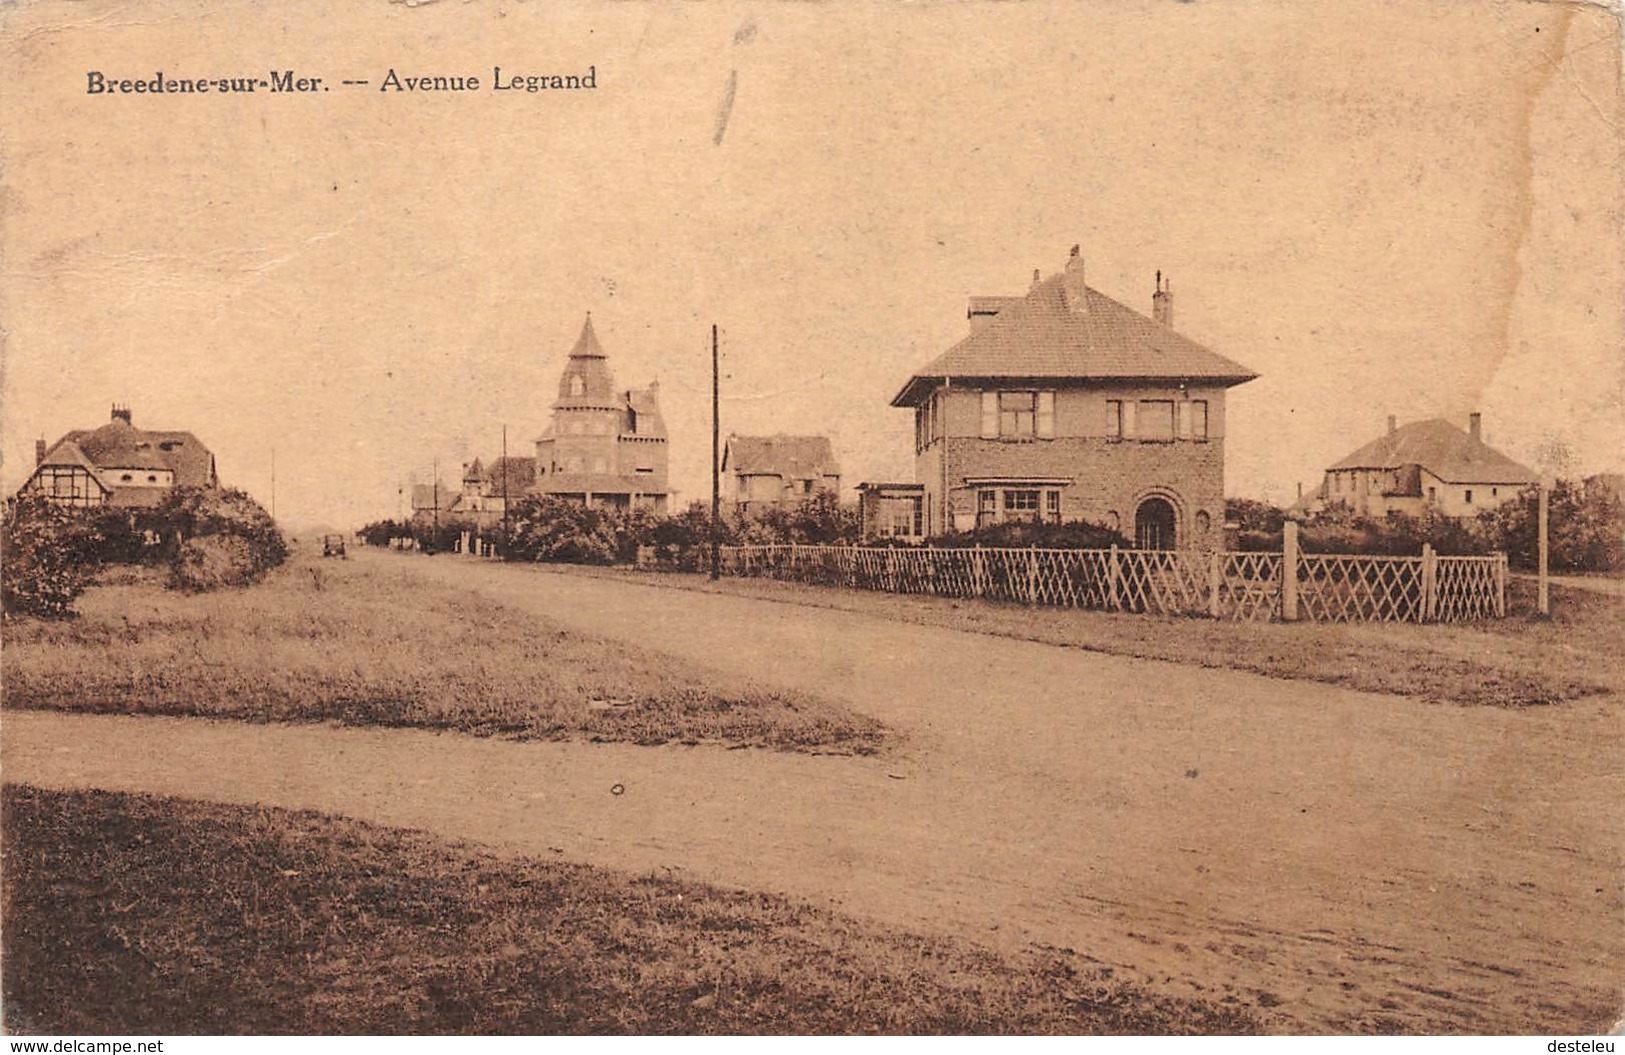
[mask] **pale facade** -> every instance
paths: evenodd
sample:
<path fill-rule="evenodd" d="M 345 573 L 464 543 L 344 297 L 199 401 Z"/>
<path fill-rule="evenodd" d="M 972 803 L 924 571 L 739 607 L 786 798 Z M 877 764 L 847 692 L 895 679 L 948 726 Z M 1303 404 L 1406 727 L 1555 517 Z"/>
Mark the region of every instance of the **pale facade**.
<path fill-rule="evenodd" d="M 1474 412 L 1465 431 L 1445 419 L 1431 419 L 1401 426 L 1390 416 L 1387 433 L 1327 469 L 1320 489 L 1308 506 L 1313 511 L 1338 507 L 1378 520 L 1394 513 L 1418 517 L 1430 512 L 1457 518 L 1476 516 L 1514 498 L 1536 482 L 1536 474 L 1482 441 L 1482 417 Z"/>

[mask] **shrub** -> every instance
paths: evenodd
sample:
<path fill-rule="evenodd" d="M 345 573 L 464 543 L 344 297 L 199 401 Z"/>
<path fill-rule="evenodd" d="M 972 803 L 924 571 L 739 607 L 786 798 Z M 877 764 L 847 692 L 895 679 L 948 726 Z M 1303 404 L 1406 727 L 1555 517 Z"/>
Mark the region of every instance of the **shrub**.
<path fill-rule="evenodd" d="M 474 525 L 468 521 L 446 517 L 438 520 L 416 519 L 409 524 L 408 537 L 413 538 L 419 551 L 428 554 L 453 551 L 463 532 L 471 530 Z"/>
<path fill-rule="evenodd" d="M 181 589 L 199 590 L 224 585 L 246 585 L 258 581 L 288 558 L 288 548 L 281 532 L 266 511 L 246 493 L 235 489 L 175 488 L 153 512 L 164 531 L 171 568 L 171 583 Z M 215 539 L 215 543 L 204 545 L 206 539 Z"/>
<path fill-rule="evenodd" d="M 679 514 L 657 518 L 652 522 L 641 544 L 651 548 L 651 554 L 657 566 L 674 570 L 696 572 L 709 567 L 709 550 L 711 526 L 710 510 L 703 504 L 695 501 Z M 724 522 L 722 543 L 729 544 L 737 540 L 736 532 Z"/>
<path fill-rule="evenodd" d="M 940 536 L 931 540 L 931 545 L 946 548 L 982 546 L 996 548 L 1108 549 L 1114 545 L 1124 548 L 1132 547 L 1130 541 L 1119 532 L 1101 524 L 1081 520 L 1061 523 L 1008 521 L 972 530 Z"/>
<path fill-rule="evenodd" d="M 390 520 L 383 520 L 369 523 L 360 528 L 357 534 L 364 544 L 370 546 L 388 546 L 393 539 L 413 537 L 410 523 Z"/>
<path fill-rule="evenodd" d="M 164 557 L 162 545 L 163 524 L 157 520 L 152 510 L 103 506 L 75 514 L 75 519 L 81 523 L 76 533 L 84 545 L 81 554 L 84 561 L 90 564 L 160 564 Z"/>
<path fill-rule="evenodd" d="M 1242 533 L 1278 534 L 1282 531 L 1285 518 L 1285 510 L 1266 502 L 1243 498 L 1228 498 L 1225 503 L 1225 521 L 1235 523 Z"/>
<path fill-rule="evenodd" d="M 91 582 L 93 566 L 85 561 L 84 553 L 95 546 L 84 520 L 35 496 L 23 496 L 7 506 L 1 541 L 0 596 L 5 614 L 25 614 L 45 618 L 65 618 L 73 615 L 73 604 Z"/>
<path fill-rule="evenodd" d="M 217 533 L 184 540 L 170 563 L 170 585 L 174 588 L 190 592 L 198 592 L 227 587 L 239 587 L 252 584 L 263 576 L 263 569 L 259 569 L 253 545 L 244 537 L 228 533 Z"/>
<path fill-rule="evenodd" d="M 1483 555 L 1496 549 L 1471 523 L 1430 512 L 1418 518 L 1394 512 L 1382 519 L 1359 516 L 1340 507 L 1334 507 L 1305 520 L 1300 527 L 1300 548 L 1303 553 L 1414 556 L 1420 554 L 1424 544 L 1430 544 L 1439 555 Z M 1273 530 L 1245 527 L 1238 534 L 1236 545 L 1239 550 L 1254 552 L 1279 552 L 1283 545 L 1283 527 L 1278 523 Z M 1253 518 L 1252 524 L 1268 524 L 1268 518 Z"/>
<path fill-rule="evenodd" d="M 1609 488 L 1587 488 L 1573 481 L 1559 479 L 1548 496 L 1549 564 L 1553 572 L 1614 572 L 1625 570 L 1625 513 L 1619 493 Z M 1506 551 L 1512 565 L 1530 570 L 1538 566 L 1538 491 L 1532 487 L 1514 499 L 1478 517 L 1477 532 L 1494 547 Z"/>
<path fill-rule="evenodd" d="M 1532 487 L 1518 496 L 1473 518 L 1451 518 L 1430 511 L 1418 517 L 1394 513 L 1381 520 L 1363 518 L 1335 507 L 1305 522 L 1301 536 L 1304 551 L 1409 555 L 1419 553 L 1424 542 L 1431 544 L 1440 555 L 1471 555 L 1505 551 L 1512 566 L 1530 570 L 1538 564 L 1538 492 Z M 1550 568 L 1555 572 L 1605 572 L 1625 570 L 1625 510 L 1617 493 L 1607 488 L 1586 488 L 1572 481 L 1558 480 L 1549 496 Z M 1270 536 L 1242 537 L 1242 548 L 1280 549 L 1280 533 Z"/>
<path fill-rule="evenodd" d="M 548 495 L 540 495 L 521 500 L 510 516 L 511 538 L 508 545 L 509 559 L 604 565 L 615 563 L 627 536 L 625 526 L 616 523 L 626 515 L 614 510 L 587 506 L 581 503 Z"/>

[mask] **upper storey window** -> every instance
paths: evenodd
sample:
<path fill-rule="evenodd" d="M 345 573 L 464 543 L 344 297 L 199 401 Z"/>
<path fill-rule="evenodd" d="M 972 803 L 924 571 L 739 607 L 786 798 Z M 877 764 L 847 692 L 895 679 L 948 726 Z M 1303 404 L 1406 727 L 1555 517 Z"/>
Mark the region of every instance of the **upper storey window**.
<path fill-rule="evenodd" d="M 1054 393 L 1049 391 L 1011 391 L 983 392 L 982 397 L 982 438 L 1017 439 L 1048 439 L 1054 436 Z"/>

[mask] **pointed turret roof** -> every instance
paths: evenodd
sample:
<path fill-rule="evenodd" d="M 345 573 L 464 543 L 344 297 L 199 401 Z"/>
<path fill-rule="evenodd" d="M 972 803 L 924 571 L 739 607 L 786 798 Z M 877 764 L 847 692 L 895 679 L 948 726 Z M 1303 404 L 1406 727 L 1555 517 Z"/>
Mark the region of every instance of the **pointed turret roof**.
<path fill-rule="evenodd" d="M 597 339 L 593 326 L 590 310 L 587 314 L 581 333 L 570 353 L 570 358 L 574 359 L 583 358 L 595 358 L 600 359 L 607 358 Z"/>
<path fill-rule="evenodd" d="M 554 404 L 554 408 L 615 410 L 620 408 L 613 376 L 607 364 L 607 356 L 597 339 L 589 311 L 579 337 L 571 350 L 559 384 L 558 399 Z"/>

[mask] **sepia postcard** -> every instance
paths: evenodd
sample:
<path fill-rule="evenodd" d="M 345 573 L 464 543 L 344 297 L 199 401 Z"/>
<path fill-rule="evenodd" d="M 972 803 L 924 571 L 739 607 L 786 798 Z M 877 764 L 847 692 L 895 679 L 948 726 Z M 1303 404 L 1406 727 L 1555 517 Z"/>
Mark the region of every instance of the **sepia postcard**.
<path fill-rule="evenodd" d="M 1609 1051 L 1625 1012 L 1625 103 L 1618 5 L 1504 0 L 970 0 L 919 2 L 16 0 L 0 5 L 0 474 L 4 503 L 0 1025 L 81 1051 L 186 1051 L 186 1037 L 433 1035 L 1534 1035 L 1554 1051 Z"/>

